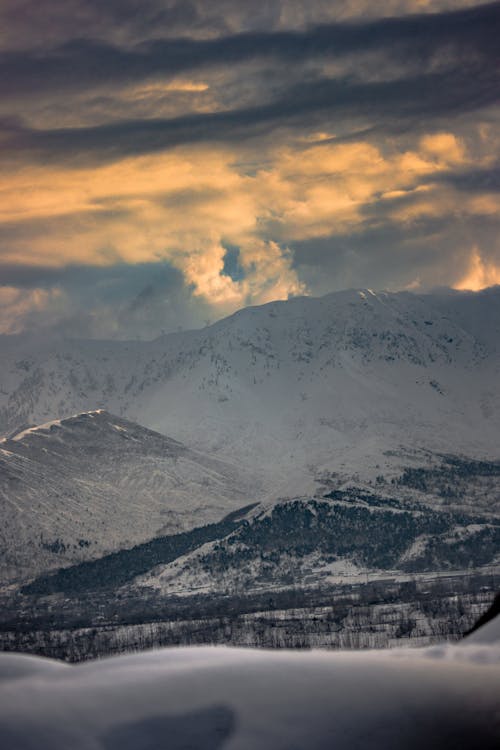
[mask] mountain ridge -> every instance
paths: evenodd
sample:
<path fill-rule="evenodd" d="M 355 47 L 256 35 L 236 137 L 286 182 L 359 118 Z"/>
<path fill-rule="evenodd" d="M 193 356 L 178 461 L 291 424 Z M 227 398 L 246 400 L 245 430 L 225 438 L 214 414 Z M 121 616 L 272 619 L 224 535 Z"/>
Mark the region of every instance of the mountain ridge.
<path fill-rule="evenodd" d="M 497 381 L 500 370 L 500 287 L 483 292 L 423 295 L 355 290 L 333 293 L 321 298 L 300 297 L 242 310 L 204 329 L 167 335 L 149 342 L 93 341 L 38 342 L 33 351 L 21 337 L 4 347 L 0 371 L 0 429 L 6 434 L 27 424 L 39 423 L 100 407 L 204 451 L 228 457 L 264 474 L 271 492 L 282 486 L 285 494 L 310 490 L 310 482 L 294 491 L 281 481 L 295 472 L 295 483 L 308 473 L 307 466 L 326 467 L 333 454 L 352 471 L 360 462 L 358 453 L 369 457 L 374 469 L 386 452 L 407 443 L 412 447 L 490 457 L 497 438 L 500 403 Z"/>
<path fill-rule="evenodd" d="M 72 563 L 86 558 L 88 540 L 100 539 L 95 550 L 101 554 L 160 535 L 219 520 L 231 509 L 257 501 L 274 503 L 281 498 L 314 497 L 322 485 L 331 490 L 351 485 L 362 489 L 382 480 L 389 488 L 406 470 L 432 471 L 438 455 L 462 456 L 465 461 L 496 460 L 500 420 L 500 332 L 500 291 L 499 287 L 475 294 L 442 292 L 430 295 L 352 290 L 314 298 L 302 297 L 242 310 L 204 329 L 170 335 L 149 342 L 39 341 L 32 350 L 23 338 L 9 339 L 0 362 L 0 422 L 12 445 L 0 444 L 5 505 L 15 497 L 10 475 L 18 473 L 26 492 L 20 505 L 39 502 L 37 487 L 42 486 L 42 500 L 52 507 L 47 495 L 53 490 L 62 518 L 61 532 L 37 541 L 45 546 L 43 567 L 64 563 L 66 536 L 71 537 Z M 89 457 L 88 450 L 103 451 L 107 475 L 101 478 L 114 508 L 119 508 L 117 488 L 122 492 L 137 523 L 136 537 L 121 529 L 115 543 L 91 527 L 93 534 L 68 532 L 69 510 L 77 495 L 84 499 L 108 529 L 95 467 Z M 157 442 L 164 456 L 178 451 L 190 465 L 177 480 L 165 463 L 159 470 Z M 463 503 L 482 503 L 481 491 L 490 502 L 494 486 L 484 477 L 473 488 L 463 485 Z M 83 440 L 72 443 L 71 419 L 97 425 L 106 421 L 106 435 L 78 433 Z M 126 431 L 136 431 L 146 454 L 122 451 Z M 429 482 L 430 503 L 451 502 L 435 475 Z M 158 517 L 161 507 L 160 475 L 171 489 L 167 519 Z M 18 548 L 25 533 L 8 525 L 3 537 L 18 538 Z M 10 569 L 31 565 L 18 549 Z M 61 426 L 67 430 L 65 450 L 55 451 Z M 72 465 L 69 447 L 85 459 L 81 465 Z M 61 497 L 70 498 L 68 508 L 63 509 Z M 62 472 L 62 490 L 54 478 Z M 67 474 L 71 466 L 79 482 Z"/>
<path fill-rule="evenodd" d="M 246 504 L 256 482 L 235 465 L 190 449 L 183 444 L 104 411 L 96 410 L 26 429 L 0 442 L 0 566 L 3 580 L 26 577 L 39 571 L 94 558 L 163 533 L 174 533 L 214 521 Z"/>

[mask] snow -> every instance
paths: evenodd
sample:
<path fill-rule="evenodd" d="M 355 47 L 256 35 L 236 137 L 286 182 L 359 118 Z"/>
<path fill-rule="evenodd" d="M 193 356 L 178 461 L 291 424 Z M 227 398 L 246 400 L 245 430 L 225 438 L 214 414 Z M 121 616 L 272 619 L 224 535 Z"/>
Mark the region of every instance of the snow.
<path fill-rule="evenodd" d="M 233 509 L 261 499 L 268 513 L 276 498 L 311 497 L 321 480 L 335 473 L 334 486 L 366 486 L 380 474 L 393 478 L 405 466 L 428 465 L 434 452 L 497 458 L 500 416 L 500 288 L 477 294 L 390 294 L 365 289 L 337 293 L 320 299 L 301 298 L 244 310 L 203 330 L 166 336 L 151 342 L 62 341 L 0 336 L 0 430 L 15 437 L 2 440 L 0 452 L 0 541 L 12 568 L 1 570 L 5 579 L 102 554 L 152 537 L 216 520 Z M 384 652 L 270 652 L 217 648 L 159 650 L 73 666 L 28 656 L 0 654 L 0 746 L 20 750 L 138 750 L 158 747 L 239 750 L 306 750 L 494 748 L 499 747 L 500 618 L 496 618 L 459 644 Z M 205 579 L 194 580 L 188 568 L 209 549 L 208 545 L 136 582 L 165 591 L 213 585 Z M 342 560 L 318 566 L 329 581 L 345 581 L 363 574 L 350 562 Z M 63 553 L 49 550 L 59 538 L 69 545 Z M 41 536 L 46 546 L 35 554 L 29 544 Z M 407 554 L 416 556 L 426 540 L 421 536 Z M 478 529 L 471 523 L 463 533 L 472 534 Z"/>
<path fill-rule="evenodd" d="M 11 437 L 10 439 L 16 441 L 20 440 L 27 435 L 30 434 L 40 435 L 43 436 L 43 433 L 48 431 L 51 427 L 55 426 L 60 427 L 61 425 L 61 419 L 55 419 L 40 425 L 33 426 L 22 431 Z"/>
<path fill-rule="evenodd" d="M 15 655 L 0 655 L 0 745 L 18 750 L 97 750 L 155 748 L 214 750 L 284 750 L 291 747 L 302 750 L 392 750 L 425 748 L 440 750 L 462 747 L 494 750 L 500 740 L 498 697 L 500 693 L 499 648 L 495 646 L 442 646 L 431 649 L 382 652 L 272 652 L 208 647 L 160 650 L 68 667 L 50 661 Z"/>
<path fill-rule="evenodd" d="M 335 485 L 369 486 L 382 474 L 388 483 L 407 466 L 426 466 L 436 453 L 497 459 L 500 417 L 498 324 L 500 317 L 500 289 L 474 294 L 395 294 L 364 289 L 339 292 L 317 299 L 304 297 L 246 309 L 202 330 L 182 332 L 150 341 L 89 341 L 0 336 L 0 431 L 16 438 L 1 442 L 0 498 L 5 499 L 0 520 L 6 538 L 19 540 L 13 565 L 29 571 L 30 561 L 20 559 L 27 540 L 41 535 L 49 546 L 58 537 L 78 546 L 81 537 L 96 546 L 76 550 L 78 555 L 98 554 L 151 537 L 218 519 L 228 511 L 256 501 L 273 504 L 277 498 L 310 497 L 321 490 L 321 477 L 336 474 Z M 157 456 L 127 462 L 131 445 L 140 425 L 180 442 L 191 453 L 166 461 Z M 75 438 L 84 413 L 98 424 L 104 410 L 114 415 L 91 458 L 89 436 L 83 441 L 85 458 L 73 472 L 75 458 L 82 455 Z M 47 551 L 37 567 L 67 562 Z M 71 517 L 82 527 L 78 535 L 69 529 Z M 28 511 L 34 528 L 28 532 Z M 10 515 L 13 506 L 24 511 Z M 21 479 L 23 492 L 14 489 Z"/>
<path fill-rule="evenodd" d="M 21 440 L 28 435 L 46 436 L 52 427 L 60 427 L 68 420 L 54 419 L 53 420 L 37 425 L 32 426 L 6 438 L 3 438 L 0 442 L 6 442 L 7 439 L 17 441 Z M 83 416 L 94 417 L 100 415 L 105 411 L 101 409 L 97 409 L 80 413 L 81 414 L 75 414 L 67 419 L 75 419 Z M 116 429 L 121 429 L 119 427 L 115 425 Z"/>
<path fill-rule="evenodd" d="M 500 616 L 496 616 L 496 617 L 468 636 L 467 637 L 465 642 L 468 644 L 496 644 L 500 648 Z"/>
<path fill-rule="evenodd" d="M 100 410 L 95 410 L 26 430 L 3 443 L 0 451 L 0 582 L 33 576 L 44 570 L 101 556 L 111 551 L 132 546 L 160 535 L 175 533 L 219 520 L 228 513 L 247 504 L 258 486 L 254 478 L 233 464 L 190 449 L 178 442 Z"/>
<path fill-rule="evenodd" d="M 49 341 L 36 344 L 20 336 L 0 340 L 0 429 L 8 433 L 20 425 L 42 423 L 91 409 L 103 408 L 203 451 L 223 456 L 258 471 L 270 497 L 309 494 L 319 472 L 337 466 L 347 474 L 359 473 L 362 480 L 396 468 L 399 459 L 386 455 L 402 446 L 488 457 L 498 440 L 500 395 L 497 387 L 500 365 L 497 337 L 487 332 L 500 307 L 500 289 L 474 295 L 426 295 L 378 293 L 366 289 L 335 293 L 321 298 L 298 298 L 244 310 L 200 331 L 180 332 L 149 342 Z"/>

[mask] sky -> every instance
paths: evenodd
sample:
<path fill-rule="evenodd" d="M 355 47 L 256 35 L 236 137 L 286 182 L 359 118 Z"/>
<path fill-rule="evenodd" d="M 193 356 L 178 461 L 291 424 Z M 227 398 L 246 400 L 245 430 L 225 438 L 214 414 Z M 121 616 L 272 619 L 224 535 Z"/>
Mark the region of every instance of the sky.
<path fill-rule="evenodd" d="M 166 332 L 203 326 L 242 307 L 303 294 L 317 295 L 348 288 L 426 291 L 437 286 L 474 290 L 500 283 L 499 188 L 500 3 L 469 0 L 212 0 L 0 0 L 0 333 L 55 331 L 66 336 L 106 338 L 152 338 Z"/>

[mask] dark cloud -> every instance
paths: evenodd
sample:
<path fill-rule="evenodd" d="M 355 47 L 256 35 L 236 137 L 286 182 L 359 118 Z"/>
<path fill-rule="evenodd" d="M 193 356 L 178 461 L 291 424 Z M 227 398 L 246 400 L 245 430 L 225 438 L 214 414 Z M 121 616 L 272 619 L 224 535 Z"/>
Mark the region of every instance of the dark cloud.
<path fill-rule="evenodd" d="M 207 301 L 193 299 L 192 290 L 185 282 L 183 274 L 168 262 L 129 265 L 121 262 L 108 267 L 75 265 L 58 268 L 51 268 L 0 263 L 0 277 L 3 285 L 26 290 L 35 289 L 56 290 L 60 293 L 55 299 L 54 305 L 48 305 L 46 309 L 27 313 L 24 320 L 24 326 L 32 330 L 48 330 L 67 336 L 107 338 L 121 338 L 136 337 L 148 339 L 180 329 L 201 327 L 211 316 L 211 309 Z"/>
<path fill-rule="evenodd" d="M 259 63 L 265 65 L 258 81 L 257 99 L 249 105 L 224 106 L 223 110 L 196 112 L 177 117 L 138 117 L 82 127 L 54 128 L 30 127 L 13 114 L 0 120 L 0 149 L 7 158 L 18 153 L 28 153 L 41 160 L 75 157 L 99 160 L 158 151 L 183 143 L 236 140 L 265 135 L 277 127 L 297 128 L 326 127 L 335 122 L 335 132 L 368 126 L 391 132 L 484 108 L 498 101 L 500 89 L 500 57 L 497 30 L 500 23 L 500 1 L 464 10 L 353 23 L 331 24 L 302 31 L 254 32 L 207 40 L 187 39 L 155 40 L 127 49 L 91 39 L 73 40 L 54 50 L 0 54 L 0 91 L 4 109 L 9 95 L 40 95 L 65 90 L 70 94 L 81 88 L 113 90 L 114 85 L 195 70 L 206 71 L 209 66 Z M 330 76 L 305 64 L 315 60 L 336 59 L 353 52 L 364 56 L 372 52 L 378 56 L 381 74 L 377 79 L 365 65 L 347 75 Z M 270 73 L 266 84 L 266 64 L 270 70 L 275 62 L 286 63 L 281 79 Z M 249 71 L 241 70 L 238 75 L 242 82 Z"/>
<path fill-rule="evenodd" d="M 0 282 L 6 314 L 32 328 L 49 327 L 69 335 L 153 338 L 163 330 L 196 326 L 225 311 L 224 290 L 259 295 L 269 279 L 286 272 L 279 294 L 305 283 L 312 294 L 348 286 L 401 288 L 419 279 L 423 286 L 450 281 L 467 269 L 473 248 L 480 247 L 480 259 L 500 268 L 500 254 L 494 198 L 500 179 L 492 154 L 497 152 L 495 110 L 500 91 L 499 1 L 482 4 L 469 0 L 437 0 L 426 7 L 434 12 L 408 13 L 422 6 L 418 0 L 336 0 L 335 4 L 317 0 L 143 0 L 4 0 L 0 13 L 0 152 L 6 166 L 0 221 Z M 181 145 L 186 148 L 150 159 L 122 161 L 127 156 L 158 154 Z M 170 263 L 127 263 L 122 259 L 170 258 Z M 251 278 L 253 257 L 265 271 Z M 1 257 L 19 259 L 19 263 L 1 263 Z M 288 246 L 294 255 L 293 270 L 289 266 Z M 67 265 L 72 257 L 83 265 Z"/>
<path fill-rule="evenodd" d="M 266 135 L 274 128 L 314 128 L 337 124 L 343 119 L 360 123 L 367 121 L 387 132 L 397 132 L 404 128 L 429 128 L 432 121 L 459 115 L 497 103 L 500 89 L 500 74 L 498 68 L 474 66 L 385 82 L 360 83 L 347 79 L 318 79 L 292 85 L 280 98 L 269 104 L 224 112 L 195 114 L 177 118 L 122 121 L 101 126 L 45 130 L 29 128 L 10 122 L 2 131 L 3 148 L 8 156 L 23 152 L 40 159 L 65 159 L 74 156 L 97 161 L 158 151 L 181 144 L 209 141 L 225 142 Z"/>
<path fill-rule="evenodd" d="M 332 3 L 321 0 L 242 0 L 105 0 L 2 0 L 0 7 L 0 46 L 6 49 L 43 49 L 79 36 L 125 44 L 129 44 L 153 37 L 162 38 L 181 36 L 204 39 L 213 38 L 233 32 L 256 30 L 301 29 L 312 25 L 345 19 L 404 15 L 423 8 L 419 0 L 387 0 L 383 3 L 375 3 L 371 0 L 336 0 Z M 423 7 L 424 12 L 436 12 L 480 5 L 482 0 L 433 0 L 432 4 Z"/>
<path fill-rule="evenodd" d="M 162 29 L 164 33 L 176 33 L 190 29 L 212 25 L 200 11 L 198 3 L 186 0 L 105 0 L 44 0 L 3 0 L 0 9 L 0 23 L 10 33 L 0 36 L 4 48 L 15 49 L 25 47 L 42 49 L 48 45 L 75 37 L 75 33 L 98 38 L 124 40 L 136 40 Z"/>
<path fill-rule="evenodd" d="M 4 97 L 58 90 L 73 91 L 80 88 L 110 85 L 140 80 L 160 75 L 174 75 L 188 71 L 203 70 L 210 66 L 231 65 L 262 59 L 279 60 L 295 64 L 316 58 L 337 57 L 352 53 L 377 51 L 393 60 L 408 62 L 428 63 L 443 52 L 461 62 L 468 58 L 498 61 L 498 24 L 500 20 L 500 1 L 460 11 L 391 18 L 368 22 L 329 24 L 302 31 L 253 32 L 206 40 L 187 38 L 149 41 L 128 49 L 90 38 L 73 39 L 54 49 L 3 53 L 0 57 L 0 95 Z"/>
<path fill-rule="evenodd" d="M 138 293 L 144 287 L 150 284 L 153 280 L 164 288 L 182 285 L 183 281 L 182 274 L 166 262 L 138 264 L 131 265 L 124 263 L 119 263 L 108 266 L 100 266 L 71 264 L 59 267 L 51 267 L 0 262 L 0 276 L 3 284 L 25 288 L 60 286 L 70 288 L 84 287 L 95 291 L 99 297 L 99 284 L 105 285 L 110 290 L 116 289 L 119 297 L 128 296 Z"/>
<path fill-rule="evenodd" d="M 500 192 L 500 164 L 493 167 L 479 169 L 457 170 L 451 173 L 444 173 L 441 175 L 432 176 L 435 183 L 439 181 L 449 184 L 458 189 L 463 191 L 472 193 L 476 192 L 481 193 Z"/>
<path fill-rule="evenodd" d="M 376 289 L 400 289 L 417 282 L 425 290 L 439 285 L 446 286 L 458 278 L 450 278 L 450 268 L 459 275 L 473 245 L 483 248 L 484 259 L 500 265 L 500 244 L 498 240 L 498 222 L 494 216 L 468 217 L 453 216 L 453 220 L 424 216 L 412 222 L 410 227 L 406 224 L 391 222 L 387 218 L 383 221 L 366 221 L 365 225 L 350 233 L 291 243 L 295 258 L 294 263 L 300 277 L 320 295 L 331 290 L 353 287 L 368 287 Z"/>

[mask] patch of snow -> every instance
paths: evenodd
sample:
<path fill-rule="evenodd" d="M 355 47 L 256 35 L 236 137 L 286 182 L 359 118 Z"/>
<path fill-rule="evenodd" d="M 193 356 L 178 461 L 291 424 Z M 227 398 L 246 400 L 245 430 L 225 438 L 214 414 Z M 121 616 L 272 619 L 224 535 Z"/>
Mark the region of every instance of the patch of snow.
<path fill-rule="evenodd" d="M 500 616 L 497 616 L 468 636 L 464 641 L 464 643 L 471 644 L 496 644 L 500 647 Z"/>
<path fill-rule="evenodd" d="M 49 421 L 42 424 L 33 426 L 22 431 L 11 437 L 10 439 L 16 441 L 22 440 L 25 436 L 33 434 L 42 436 L 54 426 L 60 427 L 62 420 L 60 419 L 56 419 Z"/>
<path fill-rule="evenodd" d="M 442 646 L 431 649 L 397 650 L 386 652 L 274 652 L 210 647 L 160 650 L 67 667 L 45 660 L 0 654 L 0 670 L 5 676 L 0 682 L 0 745 L 18 750 L 49 750 L 156 747 L 166 744 L 173 750 L 189 747 L 194 749 L 263 750 L 291 747 L 313 750 L 334 746 L 336 750 L 399 750 L 403 747 L 438 749 L 462 747 L 496 750 L 500 741 L 498 698 L 500 692 L 499 647 Z"/>

